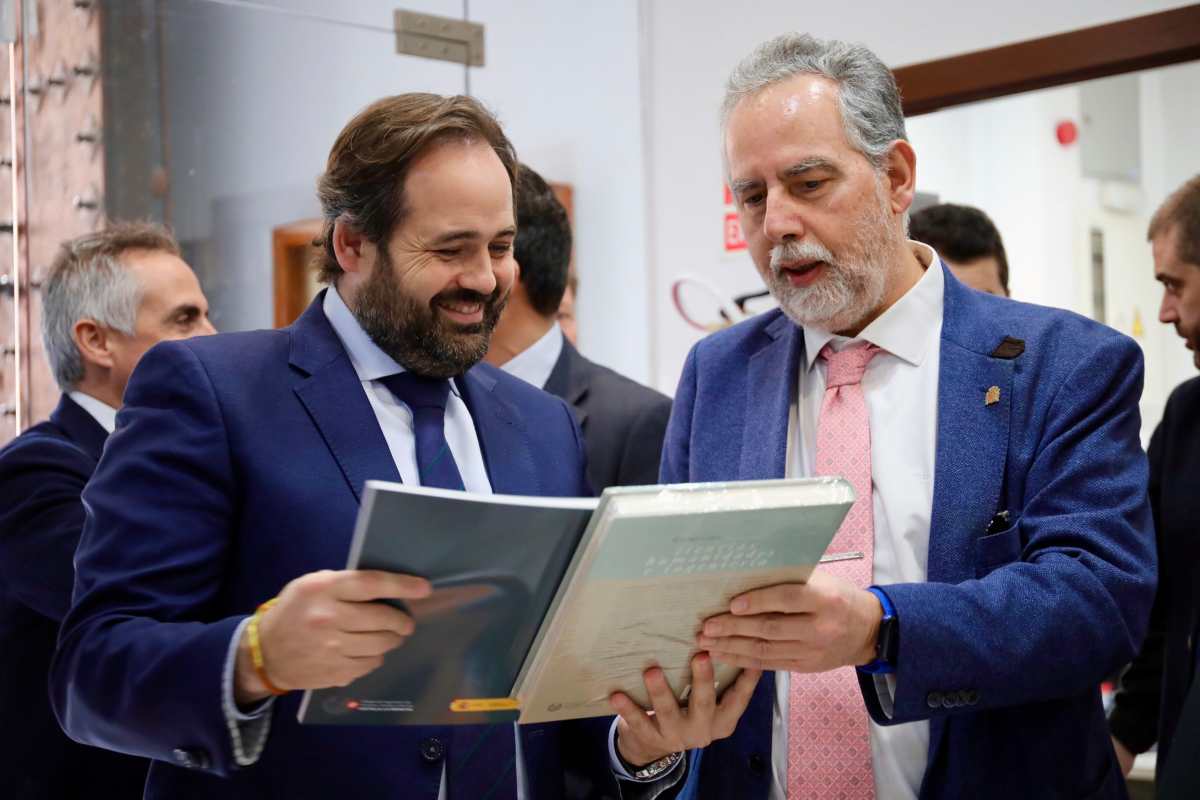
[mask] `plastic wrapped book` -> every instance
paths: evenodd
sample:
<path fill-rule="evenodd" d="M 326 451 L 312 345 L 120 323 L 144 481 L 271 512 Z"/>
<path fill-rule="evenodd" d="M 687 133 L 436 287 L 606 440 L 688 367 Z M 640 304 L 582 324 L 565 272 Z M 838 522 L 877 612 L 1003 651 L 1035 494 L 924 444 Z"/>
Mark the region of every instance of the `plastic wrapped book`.
<path fill-rule="evenodd" d="M 616 689 L 646 703 L 641 674 L 650 665 L 660 665 L 679 698 L 687 700 L 696 633 L 702 620 L 726 610 L 731 597 L 747 590 L 785 582 L 803 582 L 819 562 L 854 499 L 853 489 L 841 478 L 609 488 L 599 500 L 475 495 L 377 482 L 367 483 L 348 566 L 424 575 L 435 585 L 432 597 L 408 605 L 418 630 L 376 670 L 346 687 L 307 692 L 300 709 L 301 722 L 319 724 L 477 724 L 487 722 L 533 723 L 612 714 L 607 698 Z M 736 677 L 736 668 L 717 665 L 718 692 Z"/>

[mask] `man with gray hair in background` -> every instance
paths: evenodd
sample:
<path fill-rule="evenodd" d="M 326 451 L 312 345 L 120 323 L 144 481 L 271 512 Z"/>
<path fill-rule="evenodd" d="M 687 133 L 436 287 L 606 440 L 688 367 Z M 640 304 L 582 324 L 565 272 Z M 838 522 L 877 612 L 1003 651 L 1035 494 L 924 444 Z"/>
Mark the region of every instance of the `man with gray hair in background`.
<path fill-rule="evenodd" d="M 0 786 L 11 800 L 71 800 L 84 797 L 141 798 L 148 762 L 71 742 L 62 732 L 50 709 L 46 682 L 59 625 L 70 604 L 74 579 L 73 558 L 86 515 L 80 494 L 97 465 L 106 437 L 112 432 L 127 381 L 141 355 L 158 341 L 214 333 L 203 292 L 170 233 L 156 223 L 121 223 L 64 243 L 43 284 L 42 330 L 45 349 L 54 376 L 63 393 L 49 420 L 28 429 L 0 451 L 0 707 L 8 724 L 0 735 Z"/>
<path fill-rule="evenodd" d="M 1124 798 L 1127 794 L 1106 730 L 1098 685 L 1134 654 L 1145 632 L 1155 585 L 1155 550 L 1140 432 L 1141 354 L 1133 340 L 1083 317 L 966 289 L 931 247 L 907 239 L 906 217 L 915 193 L 916 154 L 906 137 L 898 90 L 889 69 L 863 46 L 787 34 L 762 45 L 736 68 L 729 82 L 722 117 L 725 166 L 753 263 L 781 307 L 709 336 L 694 347 L 682 371 L 664 447 L 661 483 L 845 476 L 858 496 L 829 549 L 849 556 L 817 568 L 806 582 L 776 585 L 731 598 L 727 612 L 704 621 L 696 645 L 714 660 L 765 672 L 734 731 L 677 725 L 688 717 L 653 671 L 646 677 L 656 713 L 648 716 L 621 694 L 612 699 L 622 717 L 616 744 L 625 760 L 636 765 L 691 747 L 688 783 L 702 797 L 753 800 Z"/>

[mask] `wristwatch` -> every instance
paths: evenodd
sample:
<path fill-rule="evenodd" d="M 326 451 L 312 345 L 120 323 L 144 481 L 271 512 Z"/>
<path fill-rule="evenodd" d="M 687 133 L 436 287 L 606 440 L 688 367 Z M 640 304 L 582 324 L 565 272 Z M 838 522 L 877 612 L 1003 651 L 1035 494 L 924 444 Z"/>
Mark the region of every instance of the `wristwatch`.
<path fill-rule="evenodd" d="M 641 767 L 633 767 L 618 753 L 618 757 L 631 776 L 638 780 L 647 780 L 656 778 L 668 772 L 677 765 L 684 755 L 683 750 L 666 756 Z"/>
<path fill-rule="evenodd" d="M 875 660 L 868 664 L 857 667 L 860 671 L 870 674 L 883 674 L 896 672 L 899 642 L 899 621 L 893 605 L 887 595 L 878 587 L 872 586 L 867 589 L 878 598 L 883 610 L 875 645 L 876 655 Z"/>

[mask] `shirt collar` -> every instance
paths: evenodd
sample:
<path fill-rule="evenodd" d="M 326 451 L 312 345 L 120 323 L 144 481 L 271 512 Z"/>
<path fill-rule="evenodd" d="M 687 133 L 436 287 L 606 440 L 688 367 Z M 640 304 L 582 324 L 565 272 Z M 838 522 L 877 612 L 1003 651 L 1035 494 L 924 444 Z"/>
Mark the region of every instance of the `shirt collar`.
<path fill-rule="evenodd" d="M 361 381 L 376 380 L 405 371 L 403 367 L 380 349 L 363 329 L 338 293 L 336 286 L 331 286 L 326 292 L 323 304 L 323 311 L 348 354 L 353 368 Z"/>
<path fill-rule="evenodd" d="M 504 371 L 539 388 L 543 388 L 550 376 L 562 352 L 564 338 L 559 325 L 556 321 L 547 333 L 529 347 L 501 366 Z"/>
<path fill-rule="evenodd" d="M 95 419 L 98 424 L 109 434 L 114 433 L 117 410 L 100 400 L 79 390 L 73 390 L 68 393 L 69 397 Z"/>
<path fill-rule="evenodd" d="M 836 350 L 853 341 L 867 341 L 915 366 L 921 364 L 941 327 L 944 290 L 944 278 L 939 258 L 933 249 L 925 244 L 909 240 L 909 245 L 925 270 L 923 276 L 895 303 L 853 338 L 841 336 L 809 326 L 803 328 L 805 344 L 805 369 L 811 369 L 822 348 L 832 341 Z"/>

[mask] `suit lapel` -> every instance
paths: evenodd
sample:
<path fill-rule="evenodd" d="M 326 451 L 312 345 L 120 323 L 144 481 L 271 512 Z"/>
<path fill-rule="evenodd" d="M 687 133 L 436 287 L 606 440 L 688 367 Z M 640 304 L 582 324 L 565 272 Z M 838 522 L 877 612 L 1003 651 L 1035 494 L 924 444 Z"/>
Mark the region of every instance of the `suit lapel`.
<path fill-rule="evenodd" d="M 293 389 L 305 407 L 345 477 L 350 489 L 359 502 L 365 480 L 372 479 L 400 482 L 400 477 L 377 419 L 355 370 L 322 309 L 323 291 L 291 328 L 291 346 L 290 363 L 308 376 Z"/>
<path fill-rule="evenodd" d="M 981 536 L 1000 505 L 1008 449 L 1014 364 L 1018 361 L 990 355 L 1008 334 L 1021 332 L 994 330 L 973 294 L 946 272 L 944 317 L 940 351 L 934 493 L 930 529 L 928 581 L 955 582 L 974 577 L 973 541 Z"/>
<path fill-rule="evenodd" d="M 87 411 L 64 393 L 61 397 L 59 403 L 50 416 L 51 421 L 60 428 L 94 460 L 99 461 L 108 433 L 100 423 Z"/>
<path fill-rule="evenodd" d="M 928 580 L 932 582 L 956 582 L 974 577 L 972 541 L 982 535 L 994 513 L 1001 509 L 1001 490 L 1007 455 L 1013 363 L 968 351 L 943 338 L 938 391 L 938 416 L 935 475 L 928 558 Z M 987 403 L 989 389 L 994 395 L 997 388 L 1000 396 L 994 403 Z"/>
<path fill-rule="evenodd" d="M 748 383 L 743 388 L 746 412 L 742 434 L 741 455 L 738 473 L 738 480 L 781 478 L 785 475 L 790 408 L 798 382 L 798 371 L 803 341 L 802 330 L 780 313 L 777 319 L 765 327 L 763 331 L 769 342 L 751 356 L 746 374 Z"/>
<path fill-rule="evenodd" d="M 990 355 L 1007 335 L 1021 332 L 995 330 L 974 296 L 945 270 L 944 315 L 939 367 L 935 475 L 927 563 L 927 582 L 957 583 L 977 577 L 974 568 L 975 540 L 983 536 L 992 516 L 1001 508 L 1009 438 L 1014 360 Z M 945 719 L 931 720 L 929 751 L 930 760 L 937 754 L 946 724 Z"/>
<path fill-rule="evenodd" d="M 572 408 L 580 427 L 584 428 L 588 415 L 584 403 L 589 387 L 584 363 L 582 357 L 569 341 L 564 338 L 562 350 L 544 388 L 548 392 L 564 399 Z"/>
<path fill-rule="evenodd" d="M 484 461 L 493 492 L 500 494 L 539 494 L 543 488 L 534 464 L 528 434 L 519 415 L 503 395 L 503 391 L 489 367 L 480 365 L 473 368 L 455 381 L 470 412 L 478 437 Z"/>

